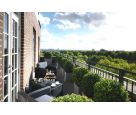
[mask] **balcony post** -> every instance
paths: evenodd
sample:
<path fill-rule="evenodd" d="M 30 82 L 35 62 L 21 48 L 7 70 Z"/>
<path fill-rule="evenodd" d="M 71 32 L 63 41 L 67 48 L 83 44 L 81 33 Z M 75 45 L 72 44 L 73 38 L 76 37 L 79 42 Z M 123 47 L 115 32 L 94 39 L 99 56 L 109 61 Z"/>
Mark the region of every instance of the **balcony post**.
<path fill-rule="evenodd" d="M 123 69 L 119 69 L 119 81 L 123 86 L 125 72 Z"/>

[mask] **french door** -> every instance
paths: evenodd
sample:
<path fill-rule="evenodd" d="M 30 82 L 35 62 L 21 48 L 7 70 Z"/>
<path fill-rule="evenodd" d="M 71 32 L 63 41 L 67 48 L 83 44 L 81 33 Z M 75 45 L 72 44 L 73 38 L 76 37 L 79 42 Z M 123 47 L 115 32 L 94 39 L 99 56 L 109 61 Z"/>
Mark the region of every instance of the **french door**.
<path fill-rule="evenodd" d="M 18 95 L 18 84 L 19 86 L 18 77 L 19 79 L 18 70 L 18 56 L 19 58 L 18 51 L 18 44 L 19 34 L 18 28 L 19 20 L 18 16 L 14 13 L 4 13 L 4 29 L 3 36 L 4 34 L 3 41 L 3 85 L 4 89 L 3 93 L 4 101 L 11 102 L 15 101 Z"/>

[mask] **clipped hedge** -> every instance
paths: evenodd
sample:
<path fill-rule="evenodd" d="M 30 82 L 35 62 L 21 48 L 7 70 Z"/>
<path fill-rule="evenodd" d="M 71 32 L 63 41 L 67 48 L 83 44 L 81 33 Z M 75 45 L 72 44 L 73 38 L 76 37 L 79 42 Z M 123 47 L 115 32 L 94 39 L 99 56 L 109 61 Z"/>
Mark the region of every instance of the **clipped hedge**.
<path fill-rule="evenodd" d="M 59 56 L 58 55 L 57 59 L 59 63 L 67 73 L 72 73 L 73 69 L 73 65 L 71 61 L 63 57 Z"/>
<path fill-rule="evenodd" d="M 94 87 L 95 83 L 99 82 L 101 79 L 101 77 L 96 74 L 95 74 L 88 72 L 90 73 L 85 74 L 82 80 L 81 84 L 84 94 L 89 97 L 93 97 L 94 95 Z"/>
<path fill-rule="evenodd" d="M 120 83 L 114 80 L 104 79 L 100 80 L 102 81 L 96 83 L 94 87 L 94 100 L 98 102 L 124 102 L 128 101 L 128 93 L 123 87 Z"/>
<path fill-rule="evenodd" d="M 63 64 L 63 66 L 64 70 L 68 73 L 72 73 L 73 69 L 73 63 L 72 65 L 71 61 L 67 60 L 65 60 Z"/>
<path fill-rule="evenodd" d="M 47 51 L 43 52 L 44 57 L 47 58 L 51 58 L 52 55 L 51 52 L 45 52 Z"/>
<path fill-rule="evenodd" d="M 91 102 L 92 100 L 93 99 L 89 99 L 89 98 L 85 96 L 81 96 L 76 94 L 72 94 L 70 95 L 66 95 L 58 97 L 53 100 L 53 102 Z"/>
<path fill-rule="evenodd" d="M 81 86 L 81 83 L 84 75 L 89 72 L 89 70 L 82 67 L 75 67 L 73 70 L 72 74 L 72 78 L 75 83 L 79 86 Z"/>

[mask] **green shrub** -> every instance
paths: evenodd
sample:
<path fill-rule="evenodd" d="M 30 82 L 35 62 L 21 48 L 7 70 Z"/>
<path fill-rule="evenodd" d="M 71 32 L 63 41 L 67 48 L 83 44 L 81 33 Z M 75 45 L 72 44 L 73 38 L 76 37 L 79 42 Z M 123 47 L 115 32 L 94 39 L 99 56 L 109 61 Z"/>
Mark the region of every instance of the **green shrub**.
<path fill-rule="evenodd" d="M 94 100 L 98 102 L 124 102 L 128 101 L 128 93 L 119 82 L 112 80 L 106 79 L 105 79 L 101 80 L 102 81 L 96 83 L 94 87 Z"/>
<path fill-rule="evenodd" d="M 66 72 L 71 73 L 73 70 L 73 65 L 71 61 L 63 57 L 59 56 L 58 55 L 57 59 L 59 63 L 64 69 Z"/>
<path fill-rule="evenodd" d="M 62 57 L 61 56 L 57 56 L 57 59 L 58 63 L 61 63 L 61 59 Z"/>
<path fill-rule="evenodd" d="M 88 74 L 88 69 L 86 69 L 81 67 L 77 67 L 73 69 L 72 78 L 75 83 L 79 86 L 81 85 L 81 80 L 82 82 L 83 77 L 87 72 Z"/>
<path fill-rule="evenodd" d="M 58 97 L 53 100 L 53 102 L 90 102 L 93 101 L 85 96 L 81 96 L 76 94 L 70 94 L 72 95 L 67 95 Z"/>
<path fill-rule="evenodd" d="M 90 73 L 86 73 L 88 74 L 85 74 L 82 80 L 82 86 L 81 84 L 84 94 L 85 92 L 85 95 L 89 97 L 93 97 L 94 93 L 94 87 L 95 83 L 100 81 L 101 79 L 101 77 L 96 74 Z"/>
<path fill-rule="evenodd" d="M 60 56 L 57 57 L 58 62 L 62 67 L 63 65 L 63 64 L 65 60 L 66 59 Z"/>
<path fill-rule="evenodd" d="M 47 51 L 43 52 L 44 57 L 47 58 L 51 58 L 52 55 L 51 52 L 45 52 Z"/>
<path fill-rule="evenodd" d="M 71 73 L 73 70 L 73 64 L 70 62 L 72 61 L 66 60 L 63 62 L 63 67 L 66 72 Z"/>

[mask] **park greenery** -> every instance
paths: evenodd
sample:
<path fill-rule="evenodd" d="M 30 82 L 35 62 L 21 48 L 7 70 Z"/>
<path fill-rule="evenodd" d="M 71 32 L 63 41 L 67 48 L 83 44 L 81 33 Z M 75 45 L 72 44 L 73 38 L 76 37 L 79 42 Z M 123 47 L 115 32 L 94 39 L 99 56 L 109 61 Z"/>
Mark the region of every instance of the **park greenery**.
<path fill-rule="evenodd" d="M 99 67 L 103 69 L 108 70 L 110 71 L 118 74 L 118 71 L 114 69 L 113 69 L 103 66 L 100 65 L 104 65 L 111 66 L 117 68 L 122 69 L 136 73 L 136 51 L 129 51 L 131 52 L 125 51 L 108 51 L 103 49 L 99 51 L 92 50 L 90 51 L 79 51 L 65 50 L 59 51 L 63 54 L 66 54 L 70 56 L 74 56 L 75 60 L 78 61 L 89 64 L 90 65 L 98 66 Z M 133 79 L 136 80 L 136 77 L 134 75 L 130 75 L 126 74 L 125 76 Z M 52 52 L 52 56 L 53 55 L 56 53 Z"/>

